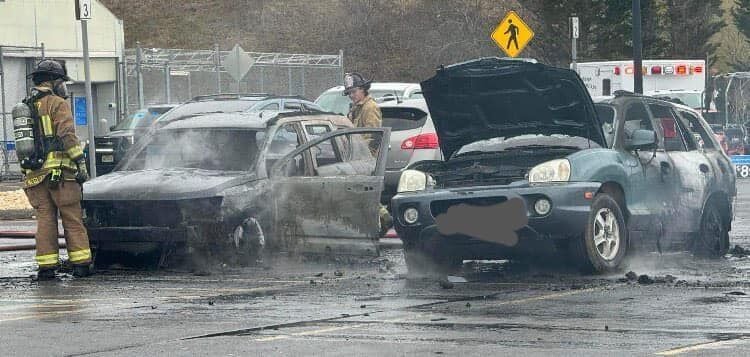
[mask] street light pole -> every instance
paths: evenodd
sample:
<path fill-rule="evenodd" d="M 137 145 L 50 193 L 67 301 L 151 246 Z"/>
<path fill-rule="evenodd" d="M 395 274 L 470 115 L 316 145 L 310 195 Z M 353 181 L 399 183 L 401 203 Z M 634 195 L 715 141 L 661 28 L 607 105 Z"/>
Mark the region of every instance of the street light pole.
<path fill-rule="evenodd" d="M 88 40 L 87 23 L 87 19 L 81 19 L 82 41 L 84 60 L 85 85 L 86 105 L 86 114 L 88 130 L 89 144 L 89 159 L 90 169 L 89 169 L 91 178 L 96 178 L 96 158 L 95 137 L 95 133 L 93 113 L 92 92 L 91 83 L 90 64 Z"/>
<path fill-rule="evenodd" d="M 641 11 L 640 0 L 633 0 L 632 3 L 632 24 L 633 32 L 632 30 L 634 78 L 634 93 L 643 94 L 642 52 L 641 16 Z"/>

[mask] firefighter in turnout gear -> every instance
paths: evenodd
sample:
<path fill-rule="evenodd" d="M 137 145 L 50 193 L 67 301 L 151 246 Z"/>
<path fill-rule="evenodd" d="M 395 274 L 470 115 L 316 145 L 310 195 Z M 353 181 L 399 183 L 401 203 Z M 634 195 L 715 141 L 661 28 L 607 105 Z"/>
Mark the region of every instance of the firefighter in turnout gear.
<path fill-rule="evenodd" d="M 343 95 L 347 96 L 351 99 L 352 103 L 348 117 L 356 127 L 360 128 L 365 127 L 373 127 L 378 128 L 382 126 L 382 114 L 380 109 L 374 99 L 369 95 L 369 91 L 372 80 L 365 80 L 361 74 L 357 73 L 347 73 L 344 78 L 345 87 Z M 381 235 L 385 234 L 392 225 L 392 218 L 386 207 L 381 204 L 379 208 L 379 216 Z M 377 156 L 377 151 L 382 148 L 375 146 L 375 140 L 366 136 L 370 141 L 370 148 L 374 156 Z"/>
<path fill-rule="evenodd" d="M 356 127 L 381 127 L 382 123 L 382 114 L 374 99 L 369 95 L 369 91 L 372 80 L 365 80 L 359 73 L 346 74 L 344 79 L 345 83 L 344 95 L 350 97 L 352 104 L 348 117 Z"/>
<path fill-rule="evenodd" d="M 90 267 L 92 259 L 87 232 L 82 219 L 81 199 L 82 195 L 81 184 L 88 179 L 88 173 L 85 163 L 84 154 L 75 132 L 74 120 L 67 100 L 68 94 L 65 82 L 69 80 L 65 68 L 58 62 L 51 60 L 42 60 L 30 76 L 34 84 L 31 95 L 23 101 L 30 108 L 34 139 L 35 154 L 28 160 L 21 160 L 24 177 L 24 189 L 30 203 L 35 210 L 37 218 L 36 249 L 36 260 L 39 267 L 38 278 L 42 280 L 54 278 L 59 264 L 58 229 L 58 210 L 63 224 L 69 260 L 73 267 L 73 275 L 79 277 L 91 275 Z"/>

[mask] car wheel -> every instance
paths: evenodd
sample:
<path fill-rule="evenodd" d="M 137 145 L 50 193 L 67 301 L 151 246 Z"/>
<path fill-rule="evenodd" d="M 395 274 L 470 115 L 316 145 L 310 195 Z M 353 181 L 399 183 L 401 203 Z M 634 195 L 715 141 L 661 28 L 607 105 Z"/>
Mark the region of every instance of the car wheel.
<path fill-rule="evenodd" d="M 442 237 L 435 237 L 415 242 L 406 240 L 403 246 L 405 261 L 407 266 L 409 278 L 440 278 L 457 271 L 461 268 L 463 261 L 460 257 L 451 256 Z"/>
<path fill-rule="evenodd" d="M 600 193 L 594 197 L 587 225 L 583 237 L 576 238 L 571 243 L 571 249 L 575 259 L 584 271 L 601 273 L 614 271 L 619 268 L 626 255 L 628 247 L 627 227 L 620 206 L 613 197 L 605 193 Z"/>
<path fill-rule="evenodd" d="M 701 219 L 700 231 L 693 241 L 692 248 L 693 255 L 710 258 L 717 258 L 726 254 L 729 248 L 729 238 L 727 225 L 721 214 L 719 209 L 716 204 L 708 204 Z"/>

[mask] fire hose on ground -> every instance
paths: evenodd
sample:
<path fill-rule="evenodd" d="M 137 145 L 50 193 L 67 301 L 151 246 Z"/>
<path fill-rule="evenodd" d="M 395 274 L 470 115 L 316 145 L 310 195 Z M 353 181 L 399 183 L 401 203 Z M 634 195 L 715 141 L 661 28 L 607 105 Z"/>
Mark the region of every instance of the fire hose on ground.
<path fill-rule="evenodd" d="M 35 232 L 25 231 L 0 231 L 0 239 L 34 239 L 35 236 Z M 36 248 L 35 244 L 20 244 L 18 245 L 0 245 L 0 252 L 17 251 L 33 250 Z M 66 248 L 65 242 L 60 242 L 60 248 Z M 57 238 L 64 238 L 63 234 L 59 234 Z"/>

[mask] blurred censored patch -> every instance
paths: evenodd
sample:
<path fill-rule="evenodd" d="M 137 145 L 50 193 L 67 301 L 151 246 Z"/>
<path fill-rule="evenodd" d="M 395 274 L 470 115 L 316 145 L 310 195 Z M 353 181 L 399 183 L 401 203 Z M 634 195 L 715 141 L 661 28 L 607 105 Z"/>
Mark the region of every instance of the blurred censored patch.
<path fill-rule="evenodd" d="M 476 206 L 463 203 L 452 206 L 443 214 L 437 215 L 436 220 L 438 231 L 443 235 L 461 234 L 485 241 L 510 246 L 515 246 L 519 239 L 516 231 L 527 225 L 528 219 L 524 202 L 519 198 L 513 198 L 505 202 L 489 206 Z"/>

